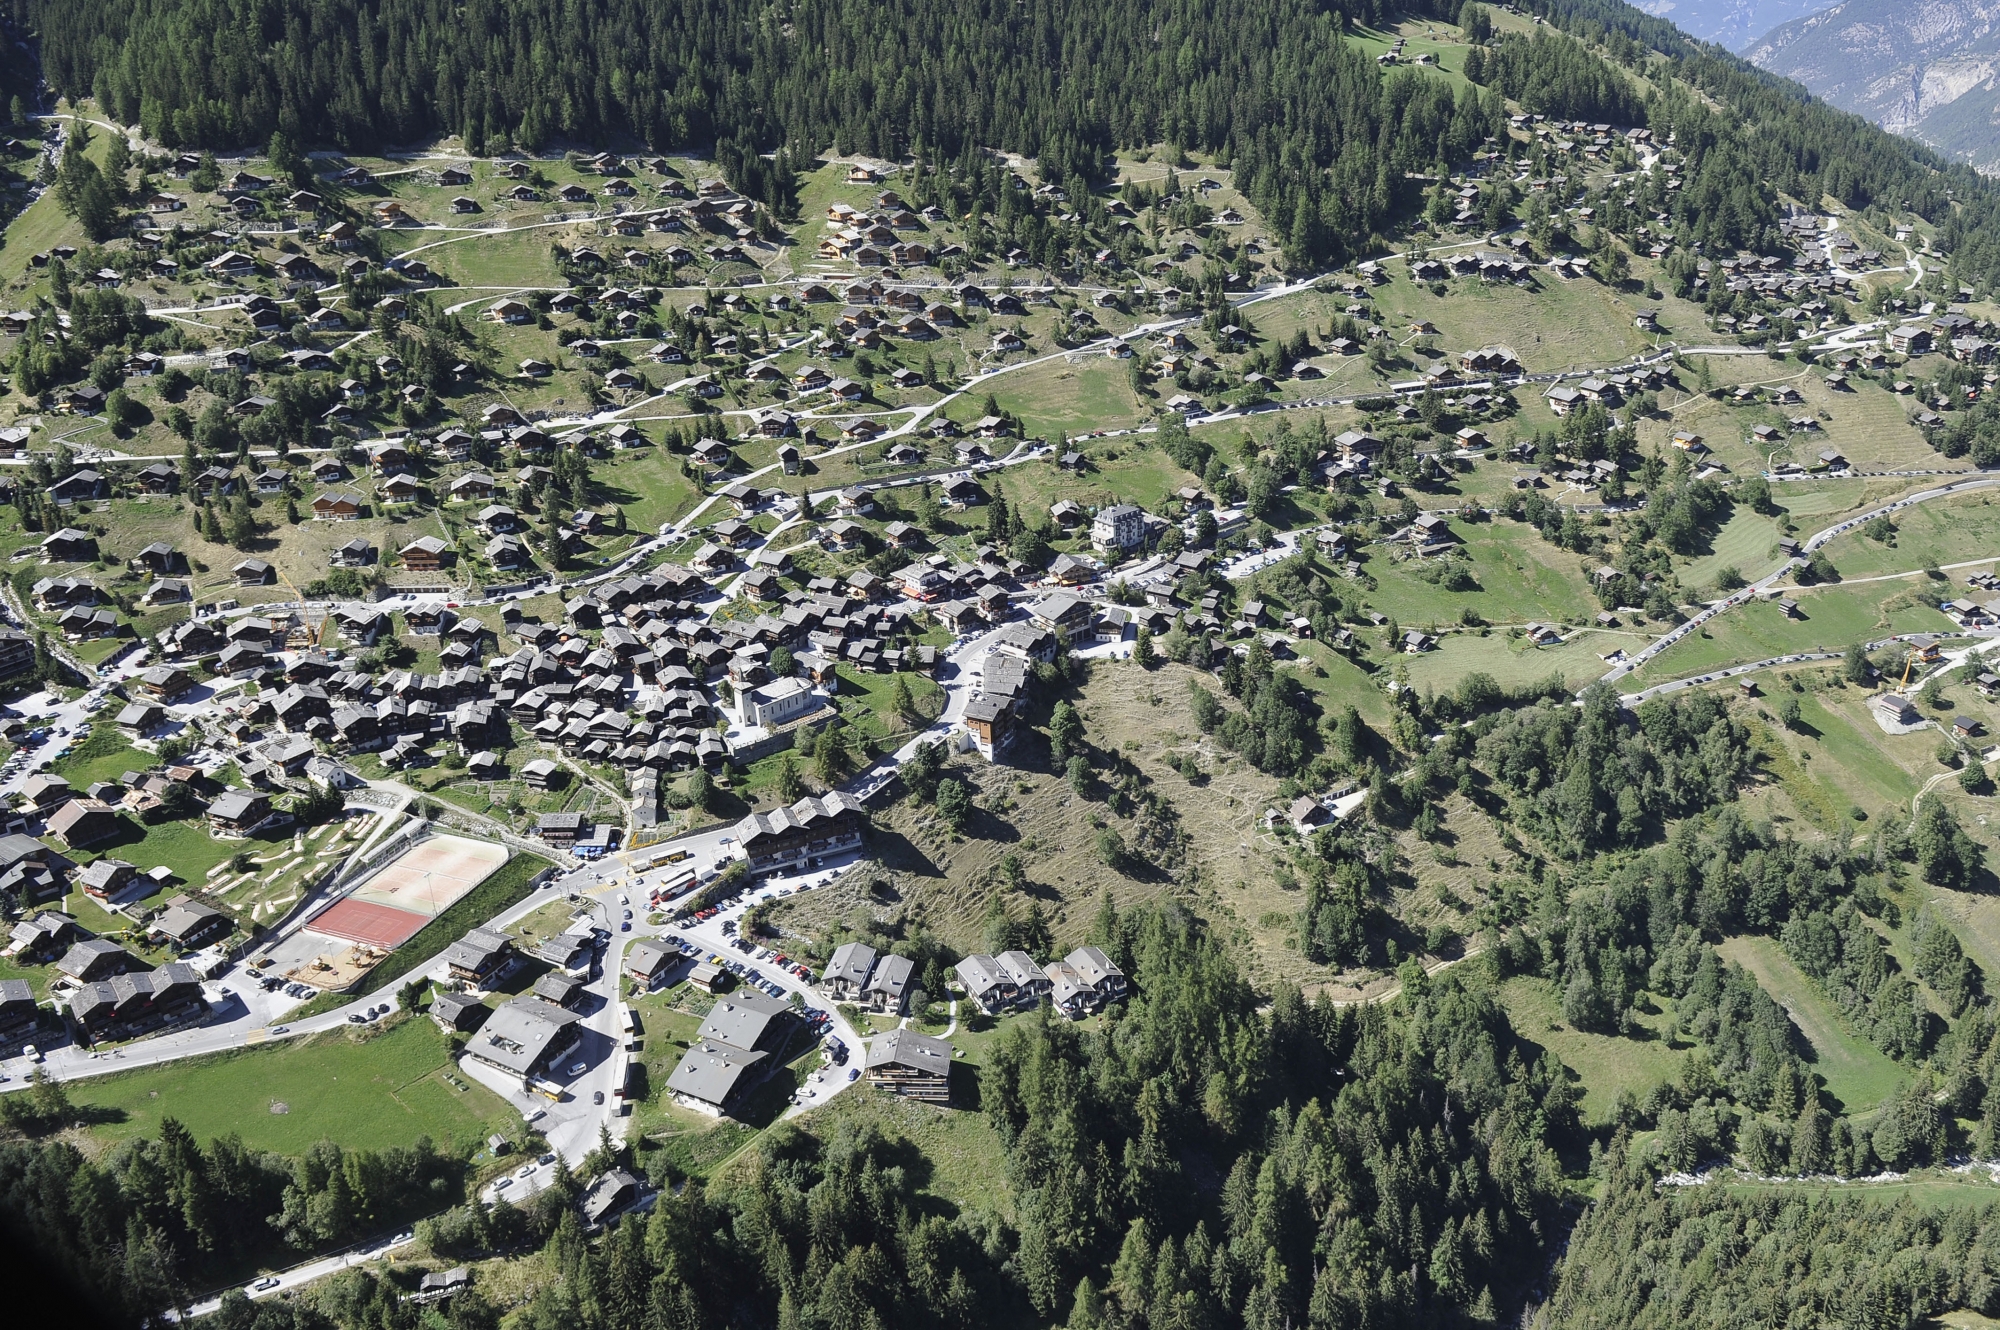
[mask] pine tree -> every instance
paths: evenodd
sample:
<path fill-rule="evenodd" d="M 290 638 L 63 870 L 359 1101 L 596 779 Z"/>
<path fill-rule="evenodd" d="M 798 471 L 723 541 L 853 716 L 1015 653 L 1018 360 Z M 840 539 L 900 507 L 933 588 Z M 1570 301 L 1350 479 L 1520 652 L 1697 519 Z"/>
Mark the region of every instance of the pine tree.
<path fill-rule="evenodd" d="M 257 525 L 246 493 L 240 490 L 231 501 L 226 531 L 229 544 L 240 550 L 247 550 L 254 544 L 257 534 Z"/>

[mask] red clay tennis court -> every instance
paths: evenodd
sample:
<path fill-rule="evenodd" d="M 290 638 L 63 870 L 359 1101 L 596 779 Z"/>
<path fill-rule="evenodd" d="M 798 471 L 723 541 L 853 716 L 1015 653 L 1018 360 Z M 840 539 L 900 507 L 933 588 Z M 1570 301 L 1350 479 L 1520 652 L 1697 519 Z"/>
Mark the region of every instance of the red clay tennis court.
<path fill-rule="evenodd" d="M 308 930 L 328 937 L 387 950 L 399 945 L 506 862 L 509 853 L 503 846 L 454 836 L 435 836 L 420 843 L 377 872 L 351 894 L 308 922 Z"/>
<path fill-rule="evenodd" d="M 311 932 L 385 951 L 392 950 L 424 927 L 429 921 L 427 916 L 350 897 L 337 903 L 311 920 L 308 927 Z"/>
<path fill-rule="evenodd" d="M 434 836 L 418 844 L 379 871 L 351 894 L 353 899 L 417 913 L 427 919 L 445 910 L 507 861 L 508 853 L 504 846 L 453 836 Z"/>

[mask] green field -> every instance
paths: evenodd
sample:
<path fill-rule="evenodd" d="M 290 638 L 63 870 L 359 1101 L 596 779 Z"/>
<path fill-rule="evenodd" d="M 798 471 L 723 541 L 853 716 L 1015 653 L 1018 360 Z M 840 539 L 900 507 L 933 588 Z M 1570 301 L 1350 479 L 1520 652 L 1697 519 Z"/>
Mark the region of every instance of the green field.
<path fill-rule="evenodd" d="M 1851 778 L 1850 796 L 1857 799 L 1864 794 L 1904 801 L 1916 792 L 1919 782 L 1883 751 L 1882 742 L 1888 738 L 1868 716 L 1853 714 L 1859 706 L 1827 705 L 1827 697 L 1809 695 L 1801 699 L 1801 718 L 1816 734 L 1806 731 L 1801 747 L 1818 744 L 1832 763 L 1818 764 L 1820 777 Z M 1928 734 L 1918 741 L 1928 744 Z"/>
<path fill-rule="evenodd" d="M 1491 623 L 1516 625 L 1538 620 L 1576 625 L 1590 622 L 1601 608 L 1586 586 L 1577 559 L 1546 543 L 1535 529 L 1521 523 L 1499 520 L 1488 523 L 1453 522 L 1478 587 L 1453 593 L 1419 575 L 1443 565 L 1438 559 L 1393 562 L 1381 557 L 1371 559 L 1366 568 L 1379 584 L 1372 606 L 1408 625 L 1457 623 L 1462 608 L 1472 608 Z"/>
<path fill-rule="evenodd" d="M 1709 588 L 1722 568 L 1733 567 L 1748 581 L 1754 582 L 1779 566 L 1783 558 L 1775 553 L 1780 533 L 1776 520 L 1757 513 L 1745 505 L 1737 505 L 1730 518 L 1715 534 L 1707 552 L 1691 559 L 1680 574 L 1683 584 L 1694 587 Z"/>
<path fill-rule="evenodd" d="M 890 1096 L 861 1085 L 843 1092 L 830 1103 L 801 1117 L 799 1125 L 816 1133 L 827 1133 L 847 1124 L 872 1124 L 893 1138 L 899 1135 L 919 1146 L 928 1164 L 925 1189 L 956 1209 L 994 1211 L 1004 1218 L 1013 1216 L 1013 1195 L 1007 1179 L 1003 1144 L 984 1113 L 959 1107 L 943 1108 Z M 976 1073 L 969 1054 L 955 1066 L 954 1075 L 964 1081 Z M 966 1046 L 968 1041 L 961 1031 L 952 1036 L 954 1046 Z"/>
<path fill-rule="evenodd" d="M 1651 1087 L 1676 1080 L 1688 1050 L 1671 1046 L 1661 1035 L 1673 1024 L 1671 1016 L 1662 1011 L 1642 1018 L 1643 1037 L 1592 1034 L 1574 1029 L 1562 1021 L 1562 1001 L 1552 982 L 1533 977 L 1515 977 L 1502 982 L 1500 997 L 1519 1037 L 1548 1049 L 1579 1077 L 1583 1090 L 1583 1115 L 1587 1122 L 1606 1123 L 1621 1091 L 1642 1097 Z"/>
<path fill-rule="evenodd" d="M 1986 1207 L 2000 1202 L 2000 1186 L 1977 1173 L 1953 1174 L 1926 1170 L 1899 1180 L 1868 1181 L 1852 1185 L 1866 1198 L 1887 1203 L 1904 1200 L 1925 1208 Z M 1731 1192 L 1746 1194 L 1825 1189 L 1824 1182 L 1772 1182 L 1731 1180 L 1722 1184 Z M 2000 1323 L 1970 1311 L 1951 1312 L 1928 1324 L 1961 1327 L 1965 1330 L 1982 1330 Z"/>
<path fill-rule="evenodd" d="M 1851 587 L 1831 586 L 1788 591 L 1800 604 L 1800 618 L 1786 618 L 1773 599 L 1732 608 L 1652 659 L 1634 677 L 1641 685 L 1649 685 L 1726 666 L 1805 651 L 1823 650 L 1838 652 L 1855 641 L 1878 640 L 1895 633 L 1951 631 L 1951 622 L 1931 607 L 1911 602 L 1906 588 L 1893 584 L 1873 584 Z"/>
<path fill-rule="evenodd" d="M 1908 1077 L 1896 1063 L 1851 1030 L 1822 992 L 1783 954 L 1774 940 L 1757 936 L 1732 937 L 1717 948 L 1724 959 L 1741 964 L 1777 1002 L 1787 1010 L 1814 1050 L 1811 1069 L 1824 1079 L 1826 1089 L 1838 1102 L 1842 1113 L 1865 1113 L 1899 1090 Z"/>
<path fill-rule="evenodd" d="M 1473 633 L 1451 633 L 1443 636 L 1437 649 L 1414 656 L 1398 654 L 1384 659 L 1389 668 L 1406 668 L 1410 684 L 1419 688 L 1449 689 L 1468 674 L 1485 672 L 1505 687 L 1520 687 L 1559 674 L 1571 687 L 1579 689 L 1605 673 L 1609 666 L 1599 657 L 1621 647 L 1629 652 L 1651 639 L 1640 633 L 1586 631 L 1576 632 L 1559 645 L 1538 648 L 1498 630 L 1483 636 Z"/>
<path fill-rule="evenodd" d="M 1054 360 L 1002 377 L 990 386 L 1004 411 L 1020 416 L 1027 434 L 1049 436 L 1058 430 L 1071 434 L 1107 428 L 1128 427 L 1150 417 L 1157 404 L 1134 393 L 1130 384 L 1126 362 L 1110 358 L 1101 351 L 1077 351 L 1072 357 Z M 975 406 L 983 399 L 986 385 L 980 385 L 966 401 Z M 1056 349 L 1052 346 L 1032 345 L 1035 353 Z"/>
<path fill-rule="evenodd" d="M 296 1155 L 321 1139 L 333 1139 L 349 1150 L 404 1146 L 427 1134 L 445 1150 L 467 1151 L 518 1120 L 506 1103 L 473 1081 L 464 1091 L 447 1084 L 441 1073 L 451 1070 L 445 1037 L 429 1020 L 394 1017 L 380 1033 L 334 1032 L 72 1083 L 73 1101 L 98 1111 L 93 1133 L 110 1141 L 157 1134 L 161 1118 L 175 1116 L 201 1141 L 235 1132 L 250 1148 Z"/>
<path fill-rule="evenodd" d="M 1825 547 L 1827 555 L 1846 578 L 1896 574 L 1973 560 L 1994 560 L 2000 547 L 2000 506 L 1989 493 L 1977 493 L 1968 496 L 1934 501 L 1902 510 L 1890 518 L 1896 528 L 1892 543 L 1879 542 L 1856 531 L 1839 536 Z"/>
<path fill-rule="evenodd" d="M 133 747 L 109 719 L 93 723 L 89 734 L 77 743 L 70 754 L 52 764 L 53 773 L 62 776 L 79 794 L 98 781 L 118 781 L 126 771 L 143 770 L 154 765 L 156 758 Z"/>

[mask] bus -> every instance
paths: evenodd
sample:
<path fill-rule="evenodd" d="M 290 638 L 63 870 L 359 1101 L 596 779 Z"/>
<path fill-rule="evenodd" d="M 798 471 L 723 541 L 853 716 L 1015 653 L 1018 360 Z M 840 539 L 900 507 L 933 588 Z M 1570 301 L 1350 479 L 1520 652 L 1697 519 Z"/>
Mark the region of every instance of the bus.
<path fill-rule="evenodd" d="M 636 1037 L 639 1033 L 638 1013 L 631 1006 L 624 1009 L 623 1024 L 624 1031 L 628 1037 Z"/>
<path fill-rule="evenodd" d="M 677 874 L 669 881 L 661 883 L 653 892 L 653 899 L 656 904 L 668 901 L 685 893 L 693 887 L 696 881 L 696 871 L 690 868 Z"/>
<path fill-rule="evenodd" d="M 647 868 L 656 868 L 671 864 L 680 862 L 690 857 L 690 851 L 684 848 L 655 855 L 648 863 Z"/>

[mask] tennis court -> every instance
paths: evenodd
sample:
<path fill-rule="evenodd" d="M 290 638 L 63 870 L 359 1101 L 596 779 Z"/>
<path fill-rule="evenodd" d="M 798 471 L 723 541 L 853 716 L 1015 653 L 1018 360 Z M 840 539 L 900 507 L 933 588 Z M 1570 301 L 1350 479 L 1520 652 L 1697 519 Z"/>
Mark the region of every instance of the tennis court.
<path fill-rule="evenodd" d="M 316 934 L 388 950 L 401 944 L 506 862 L 509 853 L 503 846 L 454 836 L 435 836 L 408 850 L 345 898 L 311 920 L 307 928 Z"/>
<path fill-rule="evenodd" d="M 409 911 L 357 900 L 350 897 L 340 901 L 313 919 L 308 926 L 309 932 L 338 940 L 357 943 L 384 951 L 392 950 L 424 927 L 429 921 L 428 917 Z"/>
<path fill-rule="evenodd" d="M 417 845 L 376 874 L 351 894 L 351 899 L 414 912 L 427 919 L 445 910 L 507 861 L 508 853 L 504 846 L 452 836 L 434 836 Z"/>

